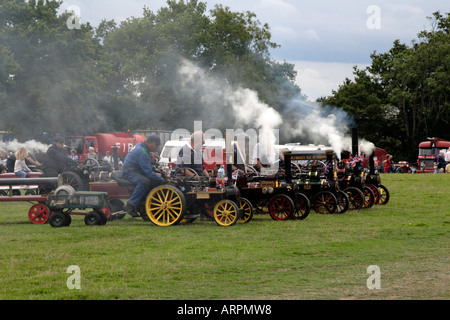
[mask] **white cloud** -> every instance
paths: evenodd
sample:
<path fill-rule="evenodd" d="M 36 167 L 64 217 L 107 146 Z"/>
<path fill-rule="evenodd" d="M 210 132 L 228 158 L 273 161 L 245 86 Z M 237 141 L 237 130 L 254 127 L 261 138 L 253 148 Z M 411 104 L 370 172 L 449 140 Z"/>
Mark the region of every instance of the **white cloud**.
<path fill-rule="evenodd" d="M 321 38 L 320 37 L 316 31 L 317 30 L 309 29 L 307 31 L 301 32 L 300 37 L 305 39 L 309 41 L 318 42 L 322 42 Z"/>
<path fill-rule="evenodd" d="M 316 62 L 306 61 L 293 61 L 293 62 L 298 73 L 297 80 L 297 84 L 301 87 L 302 93 L 308 96 L 308 100 L 313 101 L 322 96 L 329 96 L 332 94 L 332 90 L 337 90 L 340 84 L 341 86 L 346 78 L 354 79 L 353 68 L 356 64 L 359 69 L 363 69 L 368 66 L 363 64 L 339 63 Z"/>

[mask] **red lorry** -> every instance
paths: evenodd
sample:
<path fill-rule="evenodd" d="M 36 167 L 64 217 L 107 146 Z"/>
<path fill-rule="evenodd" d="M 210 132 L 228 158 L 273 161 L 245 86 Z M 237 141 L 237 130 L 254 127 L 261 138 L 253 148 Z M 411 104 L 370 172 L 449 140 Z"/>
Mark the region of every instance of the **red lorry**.
<path fill-rule="evenodd" d="M 128 153 L 130 151 L 139 143 L 145 141 L 146 137 L 140 135 L 136 135 L 132 133 L 126 133 L 116 132 L 114 133 L 98 133 L 91 136 L 67 136 L 65 144 L 71 149 L 75 149 L 78 157 L 78 161 L 81 163 L 85 161 L 89 152 L 89 147 L 93 147 L 98 156 L 98 159 L 102 159 L 109 150 L 113 155 L 113 147 L 117 145 L 119 157 L 123 160 Z"/>
<path fill-rule="evenodd" d="M 436 138 L 428 138 L 428 141 L 424 141 L 419 144 L 419 153 L 417 161 L 418 167 L 418 173 L 434 173 L 435 171 L 434 163 L 435 159 L 439 154 L 440 150 L 448 150 L 450 147 L 450 141 L 444 139 Z"/>

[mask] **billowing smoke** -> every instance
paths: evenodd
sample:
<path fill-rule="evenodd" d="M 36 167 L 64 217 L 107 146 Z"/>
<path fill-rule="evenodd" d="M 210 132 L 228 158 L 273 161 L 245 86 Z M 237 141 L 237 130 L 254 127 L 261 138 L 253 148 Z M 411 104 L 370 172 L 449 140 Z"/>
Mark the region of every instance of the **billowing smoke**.
<path fill-rule="evenodd" d="M 363 153 L 367 155 L 371 155 L 374 151 L 375 149 L 375 145 L 371 142 L 368 141 L 364 139 L 360 139 L 359 146 L 360 153 Z"/>
<path fill-rule="evenodd" d="M 257 92 L 242 87 L 234 88 L 225 81 L 208 75 L 203 69 L 185 59 L 179 71 L 182 90 L 192 95 L 201 96 L 201 101 L 204 106 L 208 106 L 204 113 L 220 116 L 224 112 L 223 108 L 231 108 L 235 123 L 229 124 L 235 126 L 235 128 L 229 127 L 227 129 L 243 128 L 243 126 L 259 131 L 259 138 L 258 142 L 268 150 L 266 154 L 270 157 L 274 157 L 273 148 L 268 147 L 279 144 L 278 128 L 282 123 L 282 116 L 275 109 L 260 101 Z M 213 120 L 210 124 L 214 123 Z"/>
<path fill-rule="evenodd" d="M 341 109 L 327 106 L 321 106 L 319 103 L 307 101 L 303 99 L 293 99 L 288 104 L 287 112 L 293 117 L 289 120 L 290 127 L 288 131 L 292 137 L 301 137 L 301 141 L 308 141 L 309 143 L 329 145 L 339 155 L 344 150 L 351 150 L 352 139 L 349 135 L 350 129 L 354 124 L 353 120 L 346 112 Z"/>
<path fill-rule="evenodd" d="M 182 87 L 185 92 L 200 94 L 202 103 L 208 106 L 208 112 L 220 116 L 221 112 L 220 108 L 224 106 L 232 107 L 234 117 L 237 125 L 241 125 L 252 126 L 257 129 L 269 130 L 278 128 L 282 122 L 282 117 L 276 110 L 259 100 L 257 92 L 244 88 L 233 89 L 232 86 L 222 80 L 216 79 L 209 75 L 200 67 L 184 59 L 183 63 L 179 70 L 179 74 L 181 77 Z"/>
<path fill-rule="evenodd" d="M 281 126 L 288 142 L 301 142 L 305 144 L 320 144 L 331 146 L 338 156 L 344 151 L 352 151 L 351 129 L 355 124 L 353 119 L 342 109 L 328 106 L 323 106 L 318 103 L 307 101 L 303 96 L 290 100 L 282 114 L 260 100 L 256 91 L 240 87 L 236 89 L 223 80 L 216 79 L 209 75 L 203 69 L 192 63 L 185 60 L 180 68 L 179 73 L 183 91 L 200 95 L 202 103 L 208 107 L 208 113 L 221 114 L 220 108 L 226 106 L 232 108 L 235 119 L 234 125 L 239 128 L 243 125 L 267 132 L 276 132 Z M 369 154 L 373 151 L 375 145 L 363 139 L 359 150 L 364 153 Z M 274 142 L 278 137 L 272 137 L 270 143 Z"/>
<path fill-rule="evenodd" d="M 6 151 L 15 153 L 19 148 L 23 146 L 27 148 L 28 152 L 34 154 L 46 153 L 46 152 L 50 146 L 34 140 L 30 140 L 22 143 L 20 142 L 16 139 L 13 140 L 4 142 L 0 140 L 0 148 L 6 150 Z"/>

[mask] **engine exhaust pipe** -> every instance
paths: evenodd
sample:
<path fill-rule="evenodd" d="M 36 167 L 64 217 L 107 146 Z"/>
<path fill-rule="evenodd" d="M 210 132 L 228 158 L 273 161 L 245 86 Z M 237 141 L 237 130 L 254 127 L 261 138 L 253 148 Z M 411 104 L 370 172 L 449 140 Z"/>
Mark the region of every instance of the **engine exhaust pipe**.
<path fill-rule="evenodd" d="M 287 183 L 292 183 L 292 169 L 291 165 L 292 161 L 292 152 L 290 151 L 288 151 L 284 153 L 285 170 L 286 180 Z"/>
<path fill-rule="evenodd" d="M 359 145 L 358 136 L 358 132 L 357 128 L 353 128 L 352 131 L 352 151 L 353 157 L 359 155 Z"/>

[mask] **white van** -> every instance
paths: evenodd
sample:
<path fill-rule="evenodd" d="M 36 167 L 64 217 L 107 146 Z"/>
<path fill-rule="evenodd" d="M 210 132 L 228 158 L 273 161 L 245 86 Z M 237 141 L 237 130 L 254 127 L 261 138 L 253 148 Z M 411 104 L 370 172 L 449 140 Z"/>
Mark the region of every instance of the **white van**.
<path fill-rule="evenodd" d="M 207 169 L 212 171 L 214 164 L 224 164 L 219 160 L 222 159 L 221 155 L 226 146 L 224 139 L 206 139 L 203 146 L 204 152 L 204 159 L 208 167 Z M 190 138 L 186 138 L 182 140 L 170 140 L 166 142 L 161 152 L 159 164 L 163 167 L 167 167 L 171 164 L 176 163 L 179 153 L 182 147 L 190 144 Z"/>

